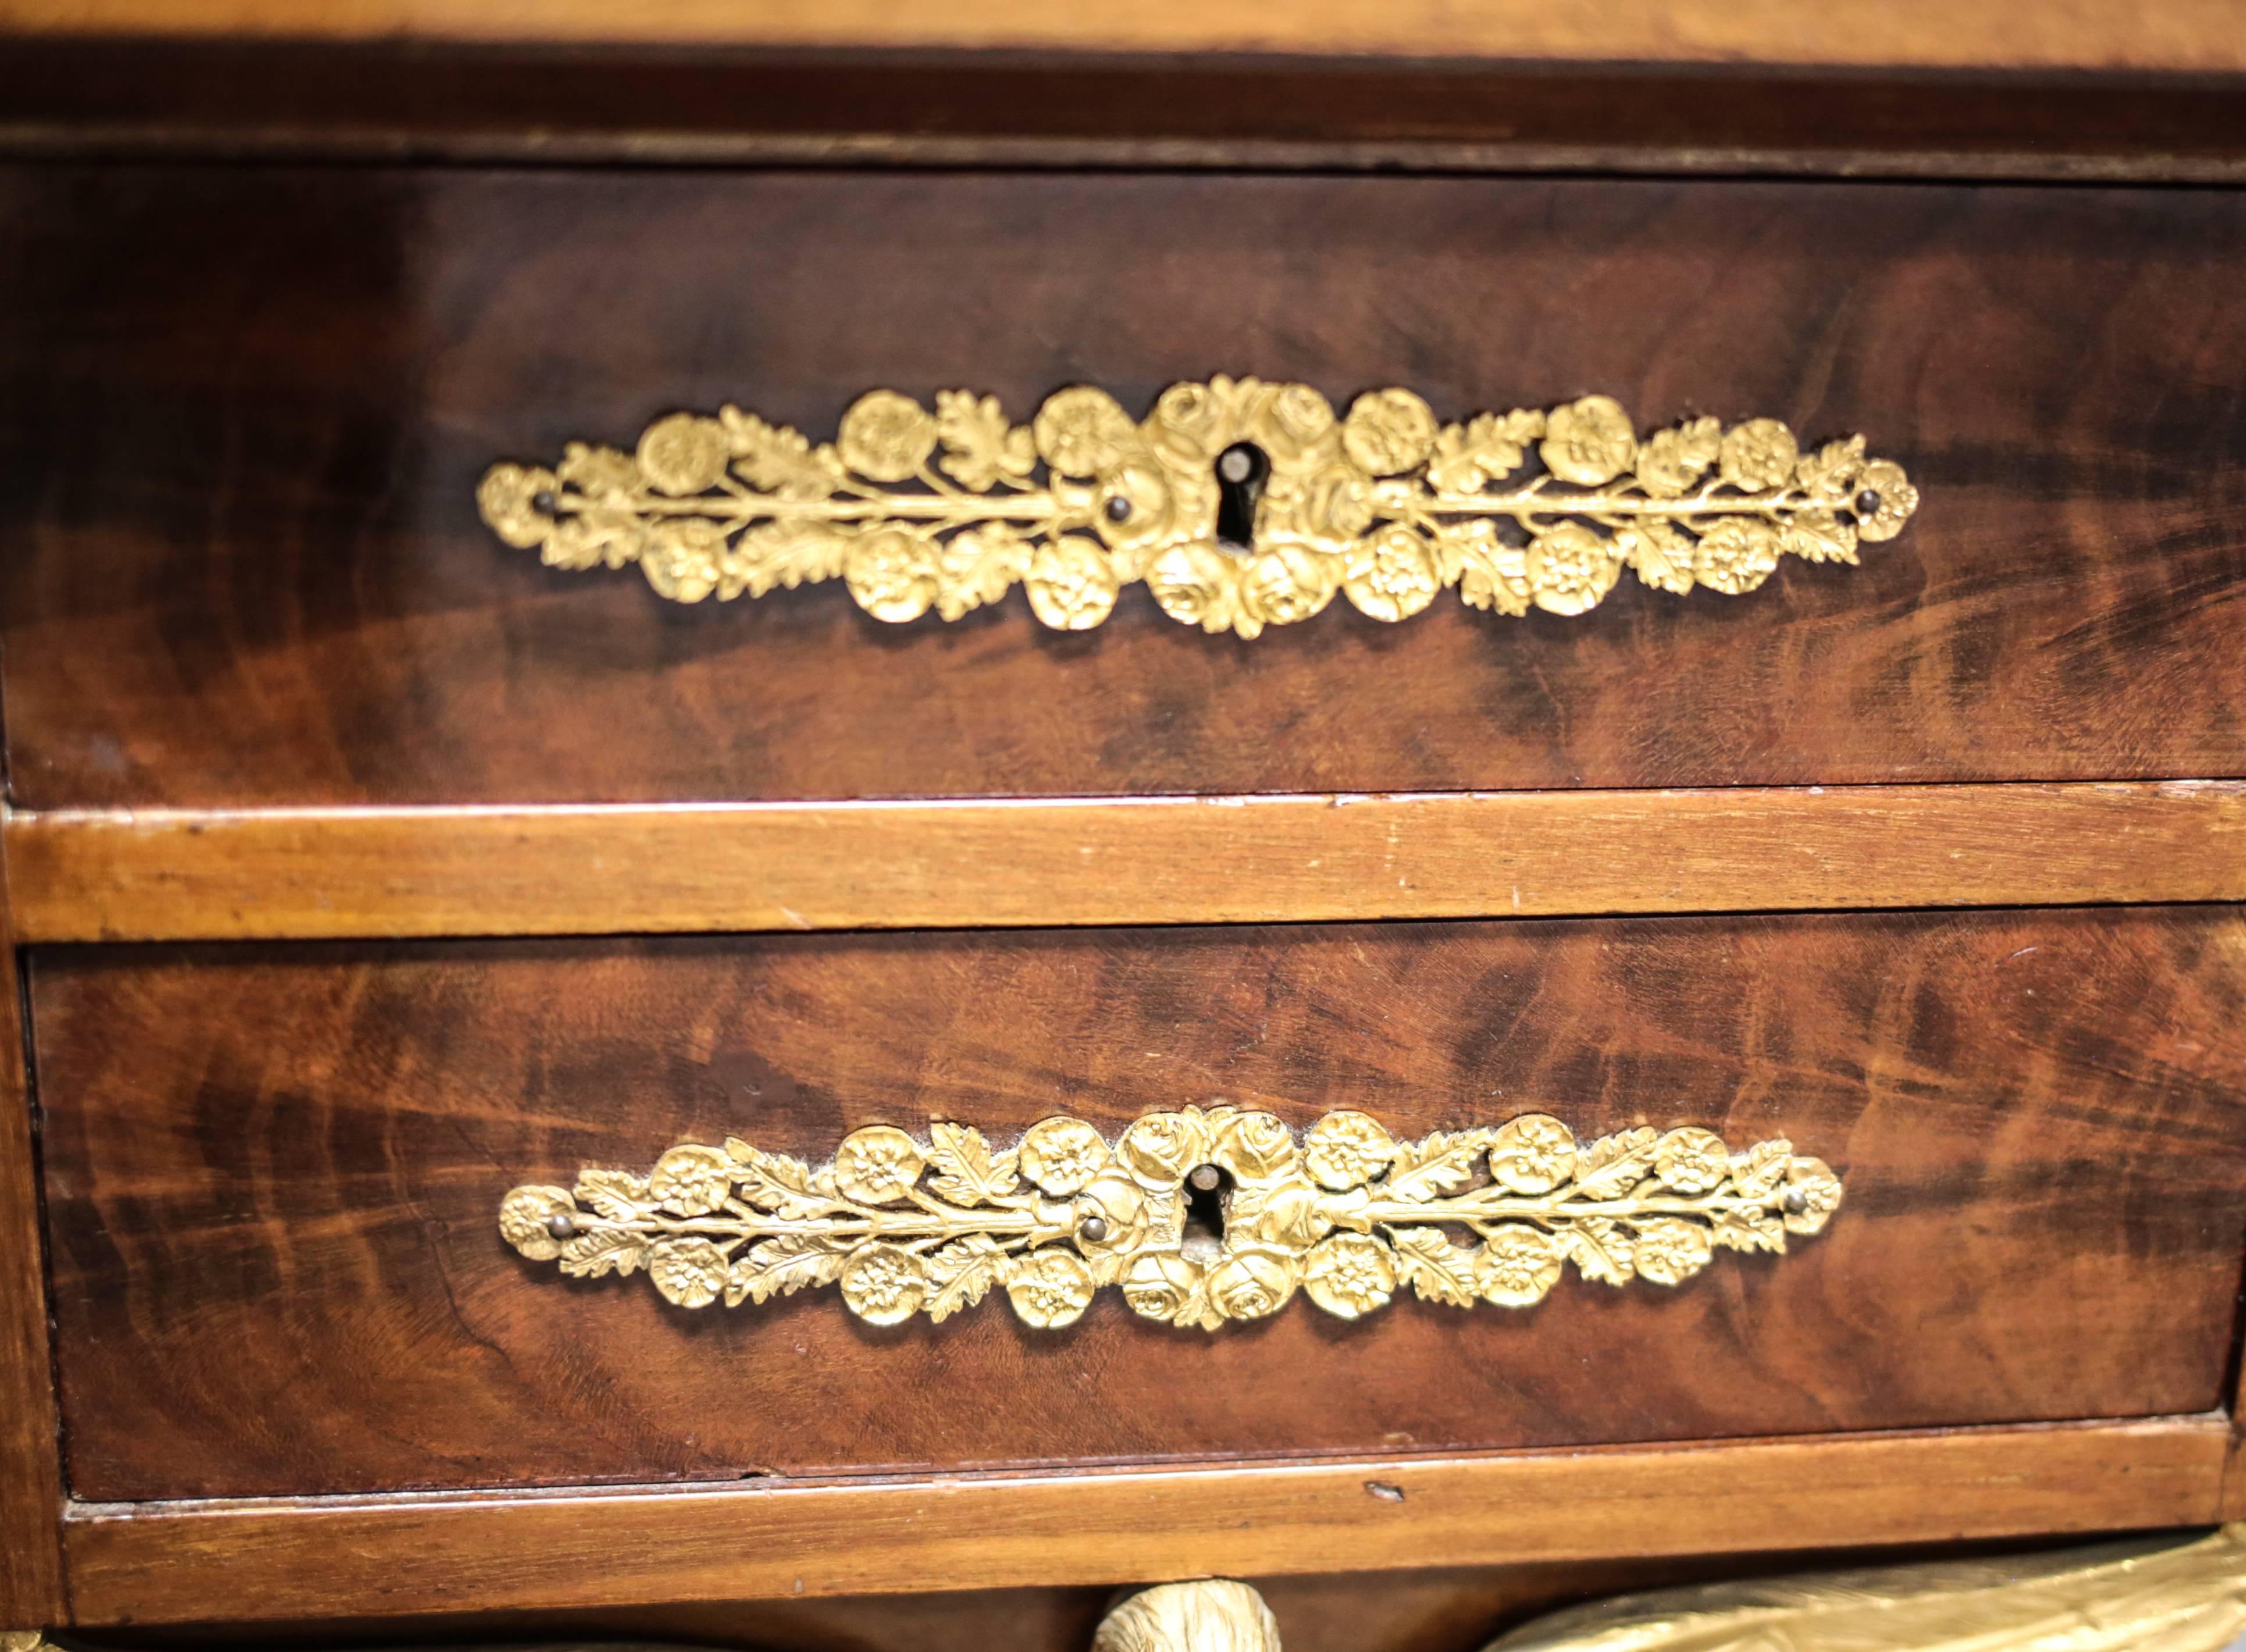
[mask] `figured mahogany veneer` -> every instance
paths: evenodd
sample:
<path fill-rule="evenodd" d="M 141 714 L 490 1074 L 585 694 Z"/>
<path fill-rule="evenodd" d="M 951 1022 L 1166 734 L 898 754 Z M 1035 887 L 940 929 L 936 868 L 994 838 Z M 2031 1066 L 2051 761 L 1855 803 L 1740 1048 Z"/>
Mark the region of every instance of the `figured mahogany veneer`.
<path fill-rule="evenodd" d="M 0 256 L 0 444 L 14 457 L 0 496 L 9 764 L 17 802 L 32 808 L 581 802 L 2234 778 L 2246 773 L 2236 595 L 2246 575 L 2239 381 L 2246 376 L 2246 200 L 2225 192 L 1378 177 L 419 170 L 55 165 L 0 172 L 0 210 L 18 230 Z M 630 442 L 655 414 L 734 401 L 822 436 L 865 389 L 977 386 L 1024 413 L 1059 384 L 1093 381 L 1140 408 L 1166 384 L 1222 371 L 1310 381 L 1332 396 L 1409 383 L 1445 414 L 1611 391 L 1649 425 L 1690 413 L 1778 415 L 1813 438 L 1858 429 L 1907 466 L 1926 500 L 1906 534 L 1853 568 L 1791 564 L 1744 600 L 1620 589 L 1586 620 L 1494 618 L 1449 599 L 1395 627 L 1338 608 L 1249 644 L 1178 627 L 1135 591 L 1096 633 L 1045 632 L 1017 599 L 951 626 L 884 627 L 831 587 L 686 609 L 656 600 L 634 572 L 558 574 L 495 541 L 475 518 L 474 481 L 493 459 L 547 457 L 573 438 Z"/>
<path fill-rule="evenodd" d="M 1522 1447 L 2197 1412 L 2222 1404 L 2245 1210 L 2246 925 L 2228 908 L 2084 912 L 517 943 L 55 949 L 32 960 L 59 1355 L 71 1485 L 99 1500 Z M 1223 1097 L 1303 1121 L 1338 1106 L 1374 1111 L 1402 1135 L 1545 1108 L 1586 1136 L 1642 1123 L 1703 1122 L 1740 1141 L 1781 1132 L 1843 1173 L 1849 1200 L 1826 1234 L 1781 1261 L 1730 1255 L 1676 1293 L 1568 1284 L 1536 1310 L 1468 1315 L 1408 1302 L 1352 1326 L 1304 1305 L 1214 1338 L 1138 1322 L 1109 1294 L 1070 1332 L 1030 1333 L 996 1301 L 945 1326 L 866 1327 L 820 1292 L 732 1312 L 672 1310 L 639 1281 L 566 1282 L 507 1250 L 493 1220 L 504 1191 L 729 1132 L 813 1157 L 863 1122 L 965 1118 L 1002 1138 L 1063 1108 L 1108 1129 L 1160 1105 Z"/>

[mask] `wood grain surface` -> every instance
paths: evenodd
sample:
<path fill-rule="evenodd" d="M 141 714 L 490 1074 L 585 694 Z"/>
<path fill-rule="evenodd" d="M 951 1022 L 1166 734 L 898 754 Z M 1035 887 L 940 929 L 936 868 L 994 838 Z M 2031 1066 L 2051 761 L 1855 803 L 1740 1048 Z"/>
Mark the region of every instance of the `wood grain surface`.
<path fill-rule="evenodd" d="M 1539 4 L 1534 0 L 1301 0 L 1282 8 L 1248 0 L 1119 0 L 1094 8 L 1058 6 L 1046 0 L 936 0 L 908 10 L 867 0 L 683 0 L 660 8 L 620 8 L 585 0 L 4 0 L 0 31 L 189 37 L 234 33 L 293 37 L 648 42 L 717 47 L 790 45 L 881 50 L 942 47 L 1475 57 L 1630 63 L 1753 62 L 1913 68 L 2004 67 L 2238 73 L 2246 70 L 2234 10 L 2222 0 L 2154 0 L 2122 12 L 2089 0 L 2050 0 L 2029 11 L 1994 0 L 1890 0 L 1878 6 L 1836 9 L 1801 0 L 1603 0 L 1603 3 Z"/>
<path fill-rule="evenodd" d="M 0 302 L 13 322 L 0 342 L 0 590 L 15 801 L 38 808 L 1385 791 L 2246 776 L 2246 656 L 2235 646 L 2246 556 L 2243 411 L 2246 198 L 2232 193 L 1549 180 L 51 166 L 0 173 Z M 553 457 L 573 438 L 630 443 L 654 415 L 733 400 L 823 436 L 864 389 L 979 386 L 1024 415 L 1058 384 L 1088 379 L 1143 407 L 1164 384 L 1222 371 L 1309 379 L 1336 398 L 1393 381 L 1415 385 L 1443 415 L 1610 391 L 1649 425 L 1693 413 L 1778 416 L 1819 440 L 1858 430 L 1909 466 L 1927 502 L 1905 534 L 1854 568 L 1793 564 L 1746 598 L 1620 589 L 1591 616 L 1501 621 L 1446 601 L 1396 627 L 1340 612 L 1244 643 L 1177 627 L 1137 592 L 1096 632 L 1048 633 L 1016 601 L 948 625 L 882 626 L 831 586 L 689 608 L 657 601 L 634 573 L 559 574 L 495 541 L 475 520 L 473 483 L 493 459 Z"/>
<path fill-rule="evenodd" d="M 60 1623 L 68 1617 L 59 1528 L 63 1504 L 58 1419 L 52 1376 L 32 1098 L 28 1092 L 17 949 L 4 856 L 0 856 L 0 1626 L 18 1628 Z"/>
<path fill-rule="evenodd" d="M 440 1600 L 456 1610 L 538 1610 L 887 1592 L 1127 1582 L 1217 1574 L 1256 1577 L 1422 1567 L 1433 1557 L 1455 1566 L 1733 1553 L 1787 1546 L 1877 1545 L 2209 1523 L 2227 1425 L 2211 1418 L 1566 1452 L 1022 1478 L 971 1476 L 917 1482 L 474 1499 L 453 1497 L 78 1509 L 65 1528 L 80 1623 L 412 1615 Z"/>
<path fill-rule="evenodd" d="M 19 932 L 31 942 L 321 938 L 1330 921 L 1632 913 L 2246 900 L 2246 786 L 2234 781 L 2148 784 L 902 803 L 9 814 L 3 824 L 17 875 Z"/>
<path fill-rule="evenodd" d="M 2246 178 L 2246 104 L 2229 78 L 2022 72 L 1876 73 L 1736 60 L 1718 65 L 1595 64 L 1115 53 L 684 51 L 658 44 L 610 44 L 596 52 L 556 44 L 78 34 L 0 39 L 12 94 L 0 118 L 0 153 L 356 158 L 779 164 L 1619 170 L 1718 173 L 2223 181 Z"/>
<path fill-rule="evenodd" d="M 705 940 L 41 950 L 32 954 L 68 1471 L 78 1495 L 99 1500 L 937 1471 L 1369 1451 L 1426 1452 L 2195 1412 L 2224 1403 L 2245 1219 L 2246 928 L 2232 908 Z M 1405 1135 L 1552 1110 L 1584 1136 L 1639 1124 L 1706 1123 L 1739 1145 L 1781 1133 L 1843 1172 L 1849 1201 L 1829 1231 L 1782 1259 L 1729 1256 L 1678 1291 L 1568 1283 L 1535 1311 L 1465 1313 L 1407 1302 L 1351 1325 L 1305 1306 L 1212 1338 L 1140 1322 L 1109 1292 L 1067 1333 L 1029 1332 L 997 1301 L 946 1325 L 865 1326 L 822 1291 L 732 1312 L 671 1309 L 642 1279 L 575 1282 L 517 1257 L 496 1235 L 497 1200 L 515 1184 L 570 1180 L 588 1162 L 643 1167 L 674 1141 L 735 1134 L 814 1159 L 861 1123 L 968 1119 L 1001 1139 L 1063 1109 L 1113 1130 L 1150 1108 L 1222 1097 L 1305 1124 L 1331 1107 L 1365 1108 Z"/>

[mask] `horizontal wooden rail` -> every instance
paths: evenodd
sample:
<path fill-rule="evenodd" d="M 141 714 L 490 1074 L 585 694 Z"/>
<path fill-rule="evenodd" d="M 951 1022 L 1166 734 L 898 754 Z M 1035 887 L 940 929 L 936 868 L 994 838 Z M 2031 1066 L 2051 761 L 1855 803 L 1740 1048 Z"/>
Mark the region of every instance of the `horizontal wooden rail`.
<path fill-rule="evenodd" d="M 2216 1518 L 2229 1424 L 2215 1417 L 1473 1457 L 769 1487 L 75 1506 L 65 1522 L 77 1622 L 86 1625 L 427 1612 L 578 1607 L 990 1587 L 1099 1584 L 1160 1577 L 1242 1576 L 1739 1552 L 1766 1548 L 1873 1545 L 2206 1524 Z"/>
<path fill-rule="evenodd" d="M 2246 900 L 2246 784 L 2194 782 L 1344 796 L 14 813 L 4 827 L 17 935 L 24 942 L 1205 923 Z"/>
<path fill-rule="evenodd" d="M 1392 55 L 1554 63 L 1785 64 L 1877 70 L 1978 69 L 2187 73 L 2238 72 L 2246 60 L 2229 0 L 2161 0 L 2127 8 L 2079 4 L 2026 7 L 1989 0 L 1895 0 L 1868 7 L 1807 6 L 1782 0 L 1609 0 L 1596 7 L 1539 5 L 1508 0 L 1460 5 L 1439 0 L 1392 0 L 1380 5 L 1308 0 L 1277 7 L 1263 0 L 1125 0 L 1091 8 L 1052 4 L 1050 0 L 942 0 L 909 8 L 874 0 L 689 0 L 658 7 L 626 7 L 588 0 L 14 0 L 0 6 L 0 31 L 187 38 L 215 34 L 316 40 L 384 39 L 661 44 L 752 51 L 811 47 L 863 51 L 993 49 L 1167 54 L 1196 51 L 1315 56 Z"/>

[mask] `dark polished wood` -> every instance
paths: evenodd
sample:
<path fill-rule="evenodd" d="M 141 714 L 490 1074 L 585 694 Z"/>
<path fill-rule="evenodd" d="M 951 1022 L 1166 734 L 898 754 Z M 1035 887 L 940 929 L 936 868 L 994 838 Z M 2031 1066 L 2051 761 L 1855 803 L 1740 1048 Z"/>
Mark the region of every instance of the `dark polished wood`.
<path fill-rule="evenodd" d="M 21 167 L 4 174 L 0 398 L 10 772 L 17 802 L 40 807 L 1253 792 L 2234 777 L 2246 772 L 2242 430 L 2246 199 L 2220 192 L 1384 178 Z M 1650 425 L 1691 412 L 1784 417 L 1813 438 L 1859 431 L 1909 466 L 1927 501 L 1904 535 L 1854 568 L 1792 564 L 1751 596 L 1667 598 L 1628 583 L 1587 618 L 1493 619 L 1451 600 L 1397 627 L 1337 610 L 1249 644 L 1175 626 L 1137 591 L 1094 633 L 1045 632 L 1015 600 L 955 625 L 881 626 L 833 586 L 690 609 L 657 601 L 634 574 L 555 574 L 482 530 L 471 494 L 493 459 L 551 457 L 573 437 L 630 443 L 652 415 L 732 399 L 823 435 L 863 389 L 980 385 L 1024 415 L 1055 385 L 1089 379 L 1141 407 L 1164 383 L 1225 370 L 1310 379 L 1334 396 L 1402 380 L 1448 414 L 1610 391 Z"/>
<path fill-rule="evenodd" d="M 2130 911 L 358 947 L 51 949 L 33 954 L 68 1469 L 78 1496 L 99 1500 L 1148 1462 L 1326 1452 L 1440 1451 L 2209 1411 L 2223 1404 L 2245 1216 L 2246 934 L 2232 908 Z M 732 1133 L 814 1157 L 864 1122 L 970 1119 L 1002 1138 L 1062 1109 L 1113 1130 L 1154 1105 L 1222 1098 L 1269 1106 L 1299 1125 L 1335 1106 L 1368 1109 L 1405 1134 L 1554 1110 L 1584 1136 L 1642 1123 L 1705 1122 L 1739 1145 L 1780 1133 L 1843 1171 L 1850 1200 L 1829 1231 L 1782 1259 L 1730 1255 L 1677 1292 L 1568 1283 L 1535 1311 L 1465 1313 L 1407 1302 L 1351 1326 L 1303 1305 L 1213 1338 L 1138 1322 L 1110 1292 L 1068 1333 L 1028 1332 L 997 1301 L 944 1326 L 866 1327 L 823 1291 L 732 1312 L 671 1309 L 641 1280 L 574 1282 L 514 1255 L 494 1232 L 500 1195 L 598 1162 L 643 1167 L 673 1141 Z"/>
<path fill-rule="evenodd" d="M 1590 66 L 1310 57 L 1256 62 L 1203 54 L 916 51 L 881 54 L 486 43 L 54 36 L 0 39 L 0 60 L 14 88 L 0 146 L 71 152 L 568 157 L 780 159 L 839 163 L 911 160 L 993 163 L 1525 166 L 2025 177 L 2222 179 L 2246 172 L 2246 101 L 2229 76 L 1954 71 L 1909 80 L 1760 65 Z"/>
<path fill-rule="evenodd" d="M 505 1611 L 921 1592 L 929 1588 L 1106 1584 L 1210 1574 L 1256 1577 L 1421 1568 L 1436 1555 L 1458 1567 L 1719 1553 L 2203 1525 L 2212 1521 L 2229 1429 L 2220 1417 L 2123 1423 L 1967 1429 L 1419 1459 L 1389 1458 L 1015 1477 L 966 1475 L 534 1495 L 493 1493 L 76 1506 L 65 1528 L 78 1622 L 100 1624 L 424 1614 L 432 1600 Z"/>
<path fill-rule="evenodd" d="M 33 1105 L 29 1091 L 16 941 L 4 856 L 0 856 L 0 1626 L 57 1623 L 68 1615 L 59 1528 L 63 1506 L 58 1417 L 53 1383 Z"/>

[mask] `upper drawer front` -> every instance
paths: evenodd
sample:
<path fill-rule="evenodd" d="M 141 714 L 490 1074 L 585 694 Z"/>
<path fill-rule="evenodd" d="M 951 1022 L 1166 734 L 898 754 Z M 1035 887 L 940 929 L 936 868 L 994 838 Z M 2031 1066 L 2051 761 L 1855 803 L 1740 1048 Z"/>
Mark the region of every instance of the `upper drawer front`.
<path fill-rule="evenodd" d="M 2246 666 L 2235 618 L 2246 568 L 2244 199 L 2232 194 L 1803 184 L 1220 176 L 643 173 L 26 167 L 0 180 L 11 236 L 0 283 L 6 676 L 11 781 L 28 805 L 176 805 L 1424 789 L 2209 776 L 2246 773 Z M 866 391 L 994 392 L 1018 421 L 1063 384 L 1104 385 L 1136 417 L 1166 385 L 1221 373 L 1309 383 L 1336 402 L 1392 384 L 1419 391 L 1441 418 L 1610 394 L 1647 431 L 1695 415 L 1779 418 L 1812 443 L 1858 432 L 1909 469 L 1925 501 L 1906 531 L 1850 567 L 1792 559 L 1745 596 L 1621 586 L 1588 615 L 1502 618 L 1444 595 L 1400 625 L 1332 607 L 1250 642 L 1180 626 L 1134 587 L 1097 630 L 1049 631 L 1018 595 L 956 621 L 882 624 L 835 582 L 730 602 L 666 602 L 632 571 L 559 572 L 497 540 L 477 517 L 477 480 L 495 460 L 551 463 L 573 439 L 630 446 L 657 417 L 732 403 L 824 440 Z"/>
<path fill-rule="evenodd" d="M 1351 1452 L 1465 1450 L 2206 1411 L 2223 1398 L 2245 1209 L 2246 932 L 2229 908 L 2137 911 L 427 945 L 58 949 L 31 961 L 59 1363 L 71 1485 L 89 1500 Z M 1824 1230 L 1776 1255 L 1723 1250 L 1679 1284 L 1595 1282 L 1576 1261 L 1534 1308 L 1439 1306 L 1412 1293 L 1347 1322 L 1298 1294 L 1270 1316 L 1204 1331 L 1153 1322 L 1106 1288 L 1066 1328 L 1033 1329 L 998 1290 L 951 1318 L 868 1323 L 831 1284 L 734 1308 L 668 1304 L 645 1275 L 573 1280 L 501 1241 L 499 1204 L 517 1184 L 570 1184 L 589 1164 L 643 1173 L 674 1144 L 740 1138 L 816 1163 L 861 1126 L 973 1123 L 1003 1150 L 1048 1115 L 1071 1113 L 1113 1138 L 1145 1112 L 1222 1098 L 1303 1127 L 1333 1109 L 1370 1112 L 1403 1139 L 1549 1112 L 1584 1140 L 1644 1125 L 1712 1128 L 1737 1148 L 1780 1136 L 1839 1172 L 1847 1195 Z"/>

